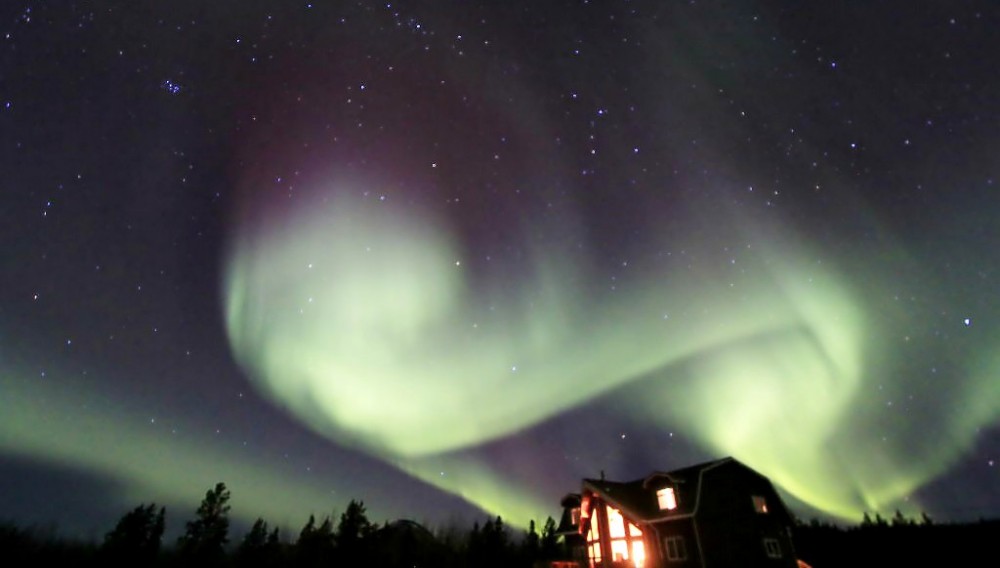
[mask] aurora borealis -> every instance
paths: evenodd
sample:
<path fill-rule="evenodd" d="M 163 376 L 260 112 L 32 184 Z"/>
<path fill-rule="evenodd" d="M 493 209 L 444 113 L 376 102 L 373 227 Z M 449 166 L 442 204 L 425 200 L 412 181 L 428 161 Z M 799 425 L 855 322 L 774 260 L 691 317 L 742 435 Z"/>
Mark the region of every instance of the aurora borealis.
<path fill-rule="evenodd" d="M 157 500 L 183 515 L 216 480 L 228 483 L 239 520 L 265 517 L 294 530 L 308 518 L 362 497 L 376 519 L 402 516 L 435 522 L 487 512 L 520 524 L 558 514 L 559 497 L 601 471 L 622 480 L 730 454 L 772 478 L 797 514 L 857 521 L 864 511 L 926 512 L 948 520 L 1000 514 L 1000 359 L 996 356 L 997 164 L 1000 78 L 985 53 L 996 52 L 999 12 L 990 3 L 804 7 L 787 2 L 619 2 L 528 3 L 306 3 L 109 5 L 98 8 L 29 5 L 4 10 L 0 123 L 3 219 L 0 291 L 0 478 L 17 489 L 0 500 L 0 516 L 97 534 L 136 502 Z M 65 485 L 70 502 L 54 503 L 38 477 Z"/>
<path fill-rule="evenodd" d="M 672 265 L 637 257 L 629 261 L 635 274 L 614 293 L 582 290 L 573 283 L 594 281 L 572 250 L 533 250 L 525 281 L 489 282 L 515 292 L 477 298 L 470 259 L 458 252 L 449 235 L 425 213 L 411 219 L 378 199 L 365 200 L 360 188 L 339 189 L 335 181 L 283 222 L 272 220 L 271 233 L 254 233 L 233 250 L 227 279 L 228 327 L 236 356 L 262 384 L 263 390 L 326 436 L 394 461 L 439 487 L 478 501 L 467 480 L 436 476 L 438 459 L 448 459 L 459 470 L 476 461 L 461 451 L 537 425 L 547 418 L 641 380 L 633 396 L 623 396 L 623 412 L 640 415 L 639 425 L 659 431 L 683 428 L 708 449 L 752 462 L 797 497 L 822 511 L 848 518 L 898 502 L 961 454 L 977 430 L 997 419 L 997 385 L 974 376 L 952 384 L 964 415 L 942 418 L 938 426 L 951 442 L 943 446 L 937 437 L 905 448 L 921 458 L 897 456 L 880 442 L 880 416 L 864 398 L 866 374 L 884 363 L 871 345 L 881 345 L 907 321 L 873 321 L 874 306 L 864 297 L 885 297 L 876 282 L 881 268 L 866 266 L 866 282 L 857 282 L 829 267 L 819 266 L 803 251 L 769 241 L 795 242 L 792 236 L 770 235 L 744 227 L 745 250 L 731 252 L 729 262 L 691 244 L 690 255 L 711 260 L 676 277 Z M 728 219 L 697 219 L 694 223 L 725 227 Z M 860 451 L 872 452 L 866 460 L 851 459 Z"/>

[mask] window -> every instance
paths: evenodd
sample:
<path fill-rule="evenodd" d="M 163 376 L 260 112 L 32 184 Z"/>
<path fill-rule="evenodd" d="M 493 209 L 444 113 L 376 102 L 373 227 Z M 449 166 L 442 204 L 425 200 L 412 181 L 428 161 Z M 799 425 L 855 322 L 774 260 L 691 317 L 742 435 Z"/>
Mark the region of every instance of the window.
<path fill-rule="evenodd" d="M 600 543 L 600 534 L 598 524 L 598 518 L 594 515 L 590 520 L 590 524 L 587 537 L 587 540 L 589 548 L 589 555 L 593 565 L 600 565 L 602 558 Z"/>
<path fill-rule="evenodd" d="M 639 540 L 633 540 L 632 543 L 632 554 L 635 566 L 640 567 L 644 566 L 645 560 L 645 554 L 644 545 L 643 541 Z"/>
<path fill-rule="evenodd" d="M 570 510 L 571 525 L 575 526 L 579 526 L 580 520 L 580 515 L 581 511 L 579 507 Z"/>
<path fill-rule="evenodd" d="M 590 552 L 591 566 L 600 566 L 602 562 L 602 558 L 601 547 L 599 542 L 595 542 L 590 545 Z"/>
<path fill-rule="evenodd" d="M 623 539 L 615 539 L 611 541 L 611 557 L 615 563 L 620 563 L 629 559 L 628 542 Z"/>
<path fill-rule="evenodd" d="M 687 559 L 686 548 L 684 538 L 681 536 L 669 536 L 664 539 L 667 559 L 673 561 L 683 561 Z"/>
<path fill-rule="evenodd" d="M 677 508 L 677 500 L 673 487 L 667 487 L 658 490 L 656 494 L 660 511 L 661 510 L 673 510 Z"/>
<path fill-rule="evenodd" d="M 752 499 L 754 509 L 757 513 L 764 514 L 768 513 L 768 509 L 766 501 L 764 497 L 755 495 Z"/>
<path fill-rule="evenodd" d="M 611 539 L 619 538 L 623 538 L 626 536 L 624 518 L 619 510 L 609 506 L 607 507 L 608 527 L 609 535 Z"/>
<path fill-rule="evenodd" d="M 606 506 L 608 542 L 610 549 L 609 556 L 617 563 L 629 561 L 637 568 L 643 568 L 645 560 L 645 553 L 643 541 L 643 532 L 637 525 L 625 518 L 621 511 L 611 506 Z"/>
<path fill-rule="evenodd" d="M 773 538 L 764 538 L 763 540 L 766 553 L 769 558 L 781 558 L 782 554 L 781 553 L 780 544 L 778 540 Z"/>

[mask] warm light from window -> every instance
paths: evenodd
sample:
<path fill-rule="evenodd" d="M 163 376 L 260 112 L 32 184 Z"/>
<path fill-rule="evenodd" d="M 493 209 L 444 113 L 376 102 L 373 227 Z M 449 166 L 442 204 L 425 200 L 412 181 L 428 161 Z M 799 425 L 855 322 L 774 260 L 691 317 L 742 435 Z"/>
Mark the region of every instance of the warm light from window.
<path fill-rule="evenodd" d="M 752 498 L 755 511 L 758 513 L 764 514 L 768 513 L 768 509 L 766 501 L 764 497 L 760 496 L 753 496 Z"/>
<path fill-rule="evenodd" d="M 621 511 L 613 507 L 607 506 L 606 511 L 608 526 L 607 530 L 610 547 L 610 558 L 615 562 L 625 562 L 630 560 L 636 568 L 643 568 L 645 559 L 645 551 L 643 545 L 643 533 L 636 524 L 629 522 L 625 518 Z"/>
<path fill-rule="evenodd" d="M 633 561 L 636 568 L 643 568 L 645 559 L 644 543 L 640 540 L 632 541 L 632 551 Z"/>
<path fill-rule="evenodd" d="M 629 559 L 628 546 L 626 540 L 612 540 L 611 545 L 612 559 L 616 562 L 621 562 Z"/>
<path fill-rule="evenodd" d="M 677 502 L 675 493 L 673 487 L 666 487 L 657 491 L 657 496 L 659 508 L 662 510 L 673 510 L 677 508 Z"/>
<path fill-rule="evenodd" d="M 592 544 L 593 550 L 593 560 L 598 563 L 600 563 L 602 559 L 601 546 L 599 542 L 595 542 Z"/>
<path fill-rule="evenodd" d="M 591 562 L 591 566 L 599 566 L 602 561 L 602 557 L 598 524 L 598 516 L 593 516 L 590 520 L 590 524 L 587 538 L 589 547 L 589 554 Z"/>
<path fill-rule="evenodd" d="M 608 527 L 610 538 L 621 538 L 625 537 L 624 519 L 620 511 L 612 507 L 607 507 Z"/>

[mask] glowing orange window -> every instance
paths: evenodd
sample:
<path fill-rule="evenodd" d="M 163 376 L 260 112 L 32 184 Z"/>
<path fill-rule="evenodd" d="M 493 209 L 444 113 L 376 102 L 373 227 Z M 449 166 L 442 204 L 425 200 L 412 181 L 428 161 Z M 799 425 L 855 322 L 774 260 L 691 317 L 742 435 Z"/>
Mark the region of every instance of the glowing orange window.
<path fill-rule="evenodd" d="M 673 487 L 667 487 L 658 490 L 656 494 L 660 510 L 673 510 L 677 508 L 677 502 L 676 495 Z"/>

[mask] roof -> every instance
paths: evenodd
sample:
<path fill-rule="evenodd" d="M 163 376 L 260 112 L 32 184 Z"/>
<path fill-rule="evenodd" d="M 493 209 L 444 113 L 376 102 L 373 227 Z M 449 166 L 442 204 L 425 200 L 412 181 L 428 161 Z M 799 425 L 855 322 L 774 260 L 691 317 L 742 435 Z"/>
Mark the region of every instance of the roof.
<path fill-rule="evenodd" d="M 629 482 L 617 482 L 600 479 L 583 479 L 584 491 L 588 489 L 598 494 L 606 501 L 615 504 L 631 519 L 641 522 L 649 522 L 687 516 L 695 513 L 698 505 L 699 489 L 704 472 L 722 466 L 733 464 L 762 477 L 759 473 L 731 457 L 706 462 L 671 471 L 652 473 L 644 478 Z M 656 494 L 657 490 L 665 487 L 673 487 L 678 505 L 676 509 L 668 512 L 659 509 Z"/>

